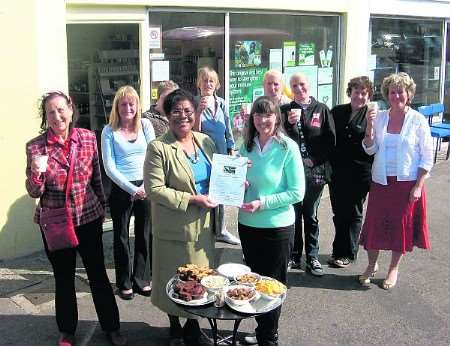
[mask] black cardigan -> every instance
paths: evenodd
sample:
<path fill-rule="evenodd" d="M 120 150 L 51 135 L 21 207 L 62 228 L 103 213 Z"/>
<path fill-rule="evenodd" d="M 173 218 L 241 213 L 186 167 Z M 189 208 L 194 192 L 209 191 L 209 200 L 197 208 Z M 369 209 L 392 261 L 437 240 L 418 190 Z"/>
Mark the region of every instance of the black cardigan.
<path fill-rule="evenodd" d="M 367 155 L 363 149 L 362 145 L 362 141 L 364 137 L 367 124 L 366 116 L 367 110 L 367 106 L 363 107 L 356 112 L 351 119 L 352 108 L 350 104 L 336 105 L 331 111 L 334 120 L 336 131 L 336 146 L 330 161 L 333 167 L 333 171 L 343 171 L 352 172 L 357 174 L 370 175 L 371 167 L 373 160 L 373 156 Z"/>
<path fill-rule="evenodd" d="M 315 165 L 320 164 L 330 159 L 330 156 L 334 149 L 336 140 L 334 121 L 328 108 L 325 104 L 319 102 L 312 97 L 311 98 L 311 102 L 302 117 L 302 131 L 304 135 L 306 147 L 311 159 Z M 284 128 L 289 137 L 296 141 L 300 146 L 300 138 L 296 124 L 293 125 L 288 122 L 287 113 L 292 109 L 297 109 L 302 107 L 294 101 L 290 102 L 292 103 L 281 106 L 281 110 L 283 118 Z M 319 116 L 320 123 L 315 122 L 311 122 L 314 116 Z"/>

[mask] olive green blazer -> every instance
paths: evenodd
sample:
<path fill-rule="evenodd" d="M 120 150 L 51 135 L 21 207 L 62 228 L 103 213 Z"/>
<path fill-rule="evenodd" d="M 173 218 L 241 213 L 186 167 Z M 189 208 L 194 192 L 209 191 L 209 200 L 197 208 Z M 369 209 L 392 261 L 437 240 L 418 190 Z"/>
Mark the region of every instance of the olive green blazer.
<path fill-rule="evenodd" d="M 196 194 L 194 176 L 189 163 L 181 147 L 174 136 L 173 132 L 169 130 L 157 139 L 148 144 L 144 166 L 144 186 L 151 203 L 152 227 L 153 236 L 165 240 L 173 240 L 190 242 L 198 240 L 200 232 L 215 232 L 216 226 L 215 210 L 206 209 L 189 203 L 190 196 Z M 215 146 L 212 140 L 206 135 L 197 132 L 193 132 L 195 142 L 210 162 L 215 151 Z"/>

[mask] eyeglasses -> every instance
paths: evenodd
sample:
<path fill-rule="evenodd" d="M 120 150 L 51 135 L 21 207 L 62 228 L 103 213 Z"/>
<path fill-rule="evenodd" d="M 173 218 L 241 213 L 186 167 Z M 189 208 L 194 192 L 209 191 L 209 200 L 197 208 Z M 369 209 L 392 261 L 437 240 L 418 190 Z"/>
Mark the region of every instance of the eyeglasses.
<path fill-rule="evenodd" d="M 175 110 L 171 111 L 171 115 L 176 117 L 180 117 L 184 114 L 187 117 L 191 117 L 194 113 L 194 111 L 188 108 L 189 109 L 173 109 Z"/>

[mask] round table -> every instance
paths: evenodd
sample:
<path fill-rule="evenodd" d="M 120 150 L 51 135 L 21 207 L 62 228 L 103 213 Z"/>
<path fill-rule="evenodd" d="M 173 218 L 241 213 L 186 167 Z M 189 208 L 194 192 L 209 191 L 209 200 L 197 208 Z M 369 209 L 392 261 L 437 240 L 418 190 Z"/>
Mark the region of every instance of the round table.
<path fill-rule="evenodd" d="M 195 306 L 178 305 L 181 307 L 187 312 L 207 319 L 211 327 L 214 345 L 218 345 L 220 343 L 225 343 L 230 344 L 228 340 L 230 337 L 232 338 L 231 345 L 236 345 L 236 339 L 237 333 L 239 326 L 243 319 L 251 318 L 260 314 L 256 313 L 251 314 L 245 313 L 240 313 L 233 310 L 229 308 L 226 304 L 220 308 L 215 307 L 213 303 L 207 305 L 201 306 Z M 233 332 L 232 336 L 224 337 L 220 337 L 218 333 L 217 320 L 234 320 Z"/>
<path fill-rule="evenodd" d="M 178 300 L 174 300 L 171 296 L 171 289 L 173 281 L 177 279 L 176 275 L 168 281 L 166 288 L 166 293 L 170 299 L 185 311 L 192 314 L 203 318 L 207 318 L 211 327 L 214 345 L 221 343 L 231 344 L 228 340 L 230 336 L 223 338 L 218 336 L 217 320 L 234 320 L 234 324 L 231 345 L 236 345 L 236 339 L 237 331 L 242 320 L 266 313 L 271 311 L 282 305 L 282 304 L 286 298 L 286 293 L 285 293 L 275 300 L 271 302 L 264 303 L 263 301 L 257 300 L 253 302 L 256 312 L 239 312 L 232 309 L 226 304 L 222 307 L 215 307 L 212 301 L 203 305 L 187 305 Z M 263 302 L 260 304 L 257 302 Z"/>

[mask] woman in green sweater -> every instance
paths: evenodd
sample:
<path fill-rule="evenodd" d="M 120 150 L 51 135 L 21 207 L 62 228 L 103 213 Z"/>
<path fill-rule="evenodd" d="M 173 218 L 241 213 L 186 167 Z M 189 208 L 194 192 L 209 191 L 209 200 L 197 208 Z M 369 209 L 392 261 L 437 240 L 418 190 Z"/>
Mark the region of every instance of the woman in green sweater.
<path fill-rule="evenodd" d="M 280 108 L 267 97 L 260 97 L 254 103 L 248 121 L 248 128 L 244 138 L 245 142 L 240 149 L 240 155 L 248 157 L 252 164 L 247 173 L 247 178 L 249 185 L 245 195 L 244 202 L 240 209 L 238 229 L 246 262 L 253 271 L 263 275 L 272 277 L 286 284 L 288 262 L 290 251 L 290 240 L 293 236 L 294 232 L 295 213 L 292 205 L 299 202 L 303 199 L 305 186 L 304 174 L 301 156 L 297 144 L 282 133 Z M 269 313 L 256 317 L 258 325 L 255 331 L 258 345 L 278 345 L 278 322 L 281 311 L 281 306 Z"/>

